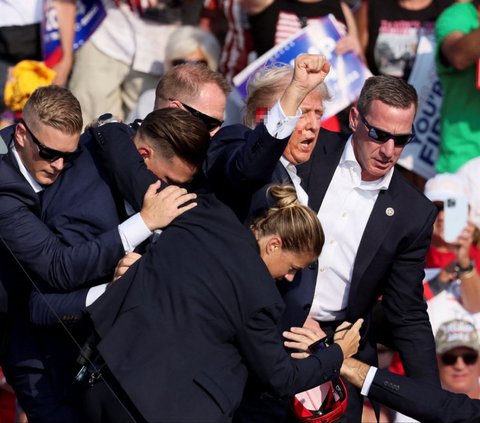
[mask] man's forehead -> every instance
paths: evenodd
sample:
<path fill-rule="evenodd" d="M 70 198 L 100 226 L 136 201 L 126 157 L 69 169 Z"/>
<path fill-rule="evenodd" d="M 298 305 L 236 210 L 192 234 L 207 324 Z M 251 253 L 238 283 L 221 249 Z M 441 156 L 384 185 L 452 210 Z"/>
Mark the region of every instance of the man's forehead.
<path fill-rule="evenodd" d="M 306 111 L 313 110 L 323 111 L 324 107 L 322 98 L 321 94 L 317 91 L 313 91 L 307 95 L 303 101 L 300 106 L 300 110 L 301 109 Z"/>

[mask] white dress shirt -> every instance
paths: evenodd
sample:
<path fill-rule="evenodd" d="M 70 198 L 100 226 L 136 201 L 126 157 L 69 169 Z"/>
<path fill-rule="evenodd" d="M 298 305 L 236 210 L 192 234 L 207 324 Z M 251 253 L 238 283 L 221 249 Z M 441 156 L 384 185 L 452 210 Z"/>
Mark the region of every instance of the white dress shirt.
<path fill-rule="evenodd" d="M 325 244 L 318 261 L 318 269 L 315 293 L 310 313 L 310 317 L 318 321 L 344 320 L 354 263 L 356 256 L 364 231 L 380 190 L 387 190 L 393 174 L 393 168 L 383 177 L 375 181 L 362 181 L 361 176 L 361 168 L 355 157 L 350 137 L 347 142 L 341 158 L 329 186 L 319 211 L 318 216 L 325 233 Z"/>
<path fill-rule="evenodd" d="M 308 207 L 308 195 L 305 191 L 301 185 L 301 180 L 297 173 L 297 169 L 296 169 L 295 165 L 291 164 L 283 155 L 280 159 L 281 164 L 284 166 L 291 179 L 296 191 L 297 197 L 300 203 Z"/>

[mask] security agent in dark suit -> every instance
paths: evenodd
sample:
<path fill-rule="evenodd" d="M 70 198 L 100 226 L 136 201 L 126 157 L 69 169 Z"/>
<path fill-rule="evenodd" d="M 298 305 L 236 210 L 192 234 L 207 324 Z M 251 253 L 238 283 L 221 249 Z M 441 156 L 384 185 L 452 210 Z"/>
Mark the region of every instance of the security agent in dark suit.
<path fill-rule="evenodd" d="M 285 66 L 269 68 L 256 74 L 248 86 L 245 123 L 254 129 L 241 125 L 236 125 L 222 128 L 212 139 L 205 164 L 207 177 L 219 198 L 232 208 L 242 222 L 250 222 L 268 208 L 266 190 L 271 183 L 287 183 L 295 186 L 298 196 L 305 205 L 308 201 L 308 194 L 300 185 L 295 166 L 308 160 L 313 151 L 320 128 L 320 122 L 324 109 L 323 102 L 329 98 L 327 88 L 322 82 L 329 69 L 325 57 L 316 55 L 300 55 L 295 62 L 295 67 Z M 251 379 L 247 385 L 244 400 L 236 413 L 235 420 L 248 422 L 281 421 L 289 402 L 272 396 L 271 392 L 257 380 Z M 303 70 L 304 62 L 308 63 L 313 58 L 319 61 L 318 67 L 323 72 L 307 75 L 311 78 L 309 91 L 300 96 L 295 94 L 296 102 L 288 111 L 283 106 L 283 99 L 291 94 L 296 88 L 297 81 Z M 303 280 L 310 278 L 314 281 L 316 274 L 313 262 L 308 268 L 298 273 L 293 282 L 291 277 L 284 281 L 277 282 L 277 286 L 282 290 L 290 285 L 303 286 Z M 279 323 L 279 330 L 286 330 L 293 326 L 301 326 L 305 320 L 309 310 L 304 311 L 303 315 L 292 315 L 287 308 Z M 296 113 L 300 109 L 301 115 Z"/>
<path fill-rule="evenodd" d="M 156 196 L 162 200 L 162 205 L 155 210 L 155 219 L 159 227 L 163 227 L 180 214 L 195 206 L 193 200 L 196 196 L 177 186 L 167 185 L 166 181 L 182 185 L 191 182 L 201 165 L 209 142 L 208 132 L 200 121 L 189 113 L 179 109 L 162 109 L 149 113 L 136 133 L 127 126 L 119 123 L 108 123 L 109 128 L 98 126 L 91 130 L 102 149 L 109 150 L 107 161 L 113 166 L 117 165 L 117 156 L 122 163 L 119 177 L 114 179 L 121 184 L 127 184 L 127 190 L 133 189 L 134 193 L 126 198 L 133 203 L 122 203 L 123 209 L 127 205 L 132 211 L 136 205 L 141 208 L 145 196 L 132 187 L 138 186 L 140 190 L 147 190 L 160 180 L 162 187 Z M 50 293 L 42 296 L 36 295 L 30 303 L 32 321 L 39 326 L 46 326 L 58 324 L 57 318 L 45 304 L 45 299 L 58 315 L 69 315 L 78 320 L 82 317 L 85 304 L 90 305 L 99 295 L 87 301 L 91 293 L 88 288 L 72 293 Z M 58 230 L 66 230 L 64 235 L 68 242 L 75 242 L 75 238 L 71 237 L 73 223 L 84 214 L 64 203 L 61 207 L 55 209 L 52 218 L 54 223 L 59 223 L 68 218 L 69 225 L 59 225 Z M 63 198 L 68 197 L 72 205 L 77 206 L 75 197 L 80 197 L 80 201 L 85 202 L 80 191 L 86 188 L 81 181 L 87 177 L 81 167 L 76 174 L 64 175 L 72 185 L 76 180 L 79 187 L 72 193 L 60 187 L 57 193 Z M 127 254 L 119 263 L 129 259 Z M 91 210 L 92 218 L 99 219 Z M 107 184 L 116 185 L 109 179 Z M 127 172 L 124 168 L 129 168 L 132 172 Z M 86 185 L 92 185 L 90 180 Z M 114 140 L 110 144 L 107 140 Z"/>
<path fill-rule="evenodd" d="M 376 342 L 373 324 L 369 316 L 378 297 L 382 295 L 386 322 L 390 328 L 394 347 L 400 351 L 407 374 L 416 380 L 440 386 L 435 356 L 435 346 L 423 296 L 424 259 L 429 246 L 436 208 L 416 189 L 393 169 L 406 143 L 412 139 L 417 97 L 415 89 L 400 79 L 386 76 L 375 76 L 366 81 L 357 104 L 350 112 L 350 123 L 353 133 L 349 139 L 321 130 L 311 161 L 299 167 L 299 174 L 309 195 L 309 206 L 318 213 L 326 234 L 326 246 L 319 259 L 317 282 L 293 287 L 283 296 L 288 311 L 299 314 L 309 309 L 309 323 L 327 328 L 336 327 L 339 321 L 365 318 L 366 337 L 359 350 L 359 358 L 369 363 L 376 363 Z M 361 399 L 355 389 L 349 392 L 349 416 L 352 421 L 359 421 L 361 412 Z"/>
<path fill-rule="evenodd" d="M 0 135 L 11 144 L 11 149 L 1 157 L 0 168 L 1 177 L 0 196 L 0 234 L 2 238 L 1 273 L 1 286 L 6 290 L 2 300 L 8 320 L 6 329 L 9 334 L 3 365 L 9 383 L 13 386 L 22 405 L 31 421 L 76 421 L 76 416 L 51 389 L 50 381 L 45 376 L 45 356 L 35 338 L 34 331 L 29 322 L 28 295 L 33 281 L 40 290 L 58 289 L 69 290 L 84 286 L 89 282 L 111 274 L 117 261 L 124 253 L 115 205 L 110 191 L 88 153 L 88 145 L 83 142 L 83 149 L 77 149 L 82 125 L 79 103 L 67 90 L 53 86 L 38 89 L 30 98 L 25 108 L 22 121 L 15 126 L 3 130 Z M 68 186 L 66 175 L 74 177 L 79 169 L 84 170 L 83 178 Z M 67 217 L 64 212 L 69 206 L 76 212 Z M 79 194 L 87 197 L 93 203 L 81 202 Z M 93 208 L 97 210 L 96 219 L 87 213 Z M 64 195 L 60 195 L 56 189 L 62 186 Z M 61 350 L 61 346 L 52 342 L 56 349 Z M 42 202 L 36 192 L 42 192 Z M 41 219 L 53 227 L 45 226 Z M 104 208 L 97 209 L 100 202 Z"/>
<path fill-rule="evenodd" d="M 452 393 L 426 383 L 370 366 L 352 358 L 344 361 L 341 370 L 341 375 L 370 398 L 417 420 L 426 423 L 475 423 L 480 421 L 480 400 L 472 399 L 465 395 Z"/>
<path fill-rule="evenodd" d="M 264 218 L 257 220 L 251 232 L 240 224 L 231 210 L 210 194 L 198 196 L 198 206 L 181 216 L 165 229 L 161 236 L 111 289 L 88 309 L 101 340 L 97 347 L 107 366 L 110 380 L 114 378 L 124 394 L 147 422 L 229 422 L 240 401 L 248 370 L 254 372 L 274 391 L 281 395 L 290 394 L 334 377 L 338 363 L 342 360 L 343 341 L 338 339 L 333 346 L 304 360 L 292 360 L 284 349 L 276 327 L 283 305 L 272 279 L 295 273 L 318 254 L 321 234 L 316 216 L 307 207 L 293 204 L 291 200 L 271 210 Z M 105 414 L 113 398 L 103 398 L 94 391 L 103 384 L 93 378 L 90 399 L 97 404 L 89 421 L 129 421 L 127 417 Z M 360 320 L 344 340 L 349 344 L 358 342 Z M 105 366 L 95 377 L 104 374 Z"/>

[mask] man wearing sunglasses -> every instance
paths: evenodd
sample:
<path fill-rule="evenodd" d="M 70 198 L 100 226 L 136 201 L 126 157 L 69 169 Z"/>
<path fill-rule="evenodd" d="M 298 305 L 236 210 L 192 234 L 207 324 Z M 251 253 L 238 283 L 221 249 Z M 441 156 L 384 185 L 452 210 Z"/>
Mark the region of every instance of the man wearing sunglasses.
<path fill-rule="evenodd" d="M 179 108 L 187 111 L 202 121 L 207 127 L 211 135 L 215 134 L 223 123 L 227 96 L 230 89 L 225 79 L 220 73 L 213 71 L 206 66 L 189 62 L 172 67 L 161 77 L 155 91 L 151 90 L 143 94 L 141 102 L 130 116 L 132 120 L 137 118 L 142 119 L 152 110 L 152 103 L 154 103 L 154 109 L 167 108 Z"/>
<path fill-rule="evenodd" d="M 452 320 L 443 323 L 438 330 L 435 339 L 439 370 L 442 387 L 448 391 L 467 394 L 470 398 L 480 399 L 480 363 L 478 359 L 480 347 L 479 337 L 476 327 L 470 322 L 463 320 Z"/>
<path fill-rule="evenodd" d="M 317 211 L 326 235 L 326 243 L 318 262 L 317 279 L 302 279 L 302 284 L 292 286 L 284 294 L 287 312 L 301 317 L 307 310 L 308 316 L 305 325 L 311 328 L 321 328 L 328 333 L 345 320 L 352 321 L 361 317 L 366 319 L 364 340 L 361 344 L 358 356 L 367 363 L 376 363 L 375 336 L 370 316 L 377 299 L 382 295 L 385 321 L 392 339 L 383 341 L 401 352 L 407 375 L 434 385 L 439 385 L 434 342 L 423 296 L 422 283 L 426 257 L 436 213 L 435 207 L 397 172 L 394 167 L 404 147 L 414 136 L 413 123 L 417 106 L 417 95 L 413 87 L 399 79 L 387 76 L 374 76 L 366 81 L 356 106 L 351 108 L 349 122 L 353 133 L 350 137 L 332 134 L 322 129 L 310 161 L 298 167 L 298 173 L 302 180 L 302 185 L 309 194 L 309 206 Z M 357 391 L 350 386 L 347 421 L 360 421 L 363 400 Z"/>
<path fill-rule="evenodd" d="M 189 63 L 173 67 L 161 78 L 157 86 L 155 96 L 155 109 L 170 107 L 171 108 L 179 108 L 187 111 L 202 121 L 206 126 L 212 137 L 218 131 L 223 123 L 226 101 L 230 88 L 221 74 L 213 71 L 203 65 L 198 65 Z"/>
<path fill-rule="evenodd" d="M 422 422 L 448 423 L 453 422 L 461 423 L 476 422 L 480 421 L 480 387 L 479 383 L 480 367 L 478 356 L 480 347 L 477 328 L 471 323 L 464 320 L 451 320 L 442 324 L 436 334 L 437 353 L 443 390 L 421 382 L 380 369 L 373 367 L 354 359 L 345 360 L 341 370 L 342 376 L 360 389 L 363 395 L 367 395 L 372 399 L 379 401 L 391 408 Z"/>
<path fill-rule="evenodd" d="M 119 259 L 149 236 L 152 230 L 163 226 L 158 219 L 165 200 L 161 194 L 157 194 L 155 185 L 150 191 L 151 197 L 145 197 L 145 208 L 127 222 L 121 225 L 122 216 L 117 208 L 116 199 L 102 171 L 91 155 L 92 144 L 85 141 L 79 149 L 82 120 L 79 102 L 68 90 L 55 86 L 38 88 L 25 104 L 22 121 L 1 131 L 0 136 L 10 145 L 0 158 L 0 307 L 1 319 L 8 316 L 6 331 L 10 339 L 1 357 L 3 370 L 31 422 L 77 422 L 79 418 L 65 394 L 67 390 L 54 389 L 52 382 L 69 376 L 60 363 L 71 346 L 64 343 L 64 333 L 49 331 L 46 337 L 30 324 L 29 293 L 32 288 L 43 292 L 72 290 L 85 287 L 89 281 L 108 282 Z M 87 287 L 67 305 L 81 308 L 86 305 Z M 77 321 L 66 306 L 59 314 L 63 323 Z M 101 290 L 91 294 L 97 296 L 106 290 Z M 47 308 L 46 314 L 52 318 L 51 311 Z"/>

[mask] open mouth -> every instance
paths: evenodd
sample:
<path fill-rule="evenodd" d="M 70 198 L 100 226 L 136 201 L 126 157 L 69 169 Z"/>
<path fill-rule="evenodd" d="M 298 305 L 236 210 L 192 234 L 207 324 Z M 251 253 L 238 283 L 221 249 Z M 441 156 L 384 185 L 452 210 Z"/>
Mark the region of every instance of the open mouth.
<path fill-rule="evenodd" d="M 301 149 L 305 151 L 309 151 L 312 147 L 314 142 L 314 139 L 308 139 L 300 142 Z"/>

